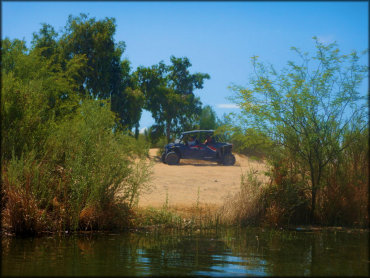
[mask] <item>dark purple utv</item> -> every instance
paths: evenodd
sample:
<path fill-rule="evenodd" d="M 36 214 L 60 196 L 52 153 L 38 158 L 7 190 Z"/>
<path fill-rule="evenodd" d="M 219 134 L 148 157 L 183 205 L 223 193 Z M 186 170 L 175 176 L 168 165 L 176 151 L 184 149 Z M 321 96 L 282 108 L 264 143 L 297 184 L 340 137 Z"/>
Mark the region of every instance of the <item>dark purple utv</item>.
<path fill-rule="evenodd" d="M 220 136 L 214 135 L 214 130 L 195 130 L 193 131 L 183 132 L 180 137 L 173 143 L 167 144 L 161 158 L 162 162 L 166 163 L 170 165 L 175 165 L 179 163 L 180 159 L 198 159 L 202 160 L 215 161 L 219 164 L 228 165 L 235 165 L 235 157 L 232 153 L 232 144 L 223 142 Z"/>

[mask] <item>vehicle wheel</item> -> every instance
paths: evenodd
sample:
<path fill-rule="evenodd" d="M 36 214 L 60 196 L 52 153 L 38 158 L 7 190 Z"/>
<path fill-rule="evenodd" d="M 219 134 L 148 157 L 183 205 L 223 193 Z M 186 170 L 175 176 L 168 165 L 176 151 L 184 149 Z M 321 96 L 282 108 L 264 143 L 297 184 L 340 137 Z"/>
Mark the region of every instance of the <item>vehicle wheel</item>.
<path fill-rule="evenodd" d="M 169 165 L 174 165 L 178 164 L 180 159 L 178 155 L 174 152 L 170 152 L 166 155 L 165 159 L 165 163 L 167 163 Z"/>
<path fill-rule="evenodd" d="M 167 163 L 165 161 L 166 154 L 164 151 L 161 156 L 161 160 L 163 163 Z"/>
<path fill-rule="evenodd" d="M 234 165 L 236 160 L 234 155 L 230 153 L 229 153 L 225 155 L 223 159 L 223 163 L 225 166 L 229 166 Z"/>

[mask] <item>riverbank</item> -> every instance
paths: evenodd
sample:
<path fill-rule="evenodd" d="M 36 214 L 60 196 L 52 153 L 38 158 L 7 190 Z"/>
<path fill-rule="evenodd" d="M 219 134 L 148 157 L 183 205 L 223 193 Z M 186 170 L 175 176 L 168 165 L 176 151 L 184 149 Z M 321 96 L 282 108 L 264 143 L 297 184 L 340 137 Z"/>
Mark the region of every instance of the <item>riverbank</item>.
<path fill-rule="evenodd" d="M 31 229 L 27 228 L 28 234 L 70 233 L 74 231 L 107 231 L 171 229 L 188 230 L 216 229 L 223 227 L 247 226 L 299 231 L 314 231 L 331 227 L 335 229 L 348 229 L 340 227 L 346 227 L 358 229 L 369 228 L 365 221 L 348 225 L 337 225 L 333 223 L 317 222 L 318 226 L 310 226 L 308 218 L 310 210 L 308 205 L 309 195 L 302 198 L 298 187 L 277 185 L 272 183 L 271 178 L 264 174 L 268 171 L 266 164 L 242 155 L 236 154 L 237 161 L 235 166 L 221 166 L 214 163 L 203 161 L 182 160 L 179 165 L 171 166 L 161 163 L 158 156 L 158 149 L 150 149 L 146 161 L 142 161 L 137 166 L 143 165 L 147 167 L 151 165 L 150 170 L 145 170 L 145 180 L 150 180 L 145 189 L 136 193 L 139 198 L 137 203 L 131 206 L 126 203 L 120 202 L 121 195 L 117 194 L 115 200 L 107 204 L 105 209 L 94 206 L 89 206 L 82 209 L 78 217 L 78 224 L 75 229 L 68 225 L 68 216 L 65 212 L 66 206 L 54 198 L 49 208 L 41 210 L 35 205 L 36 200 L 27 198 L 27 192 L 15 191 L 16 195 L 7 195 L 13 206 L 4 211 L 7 213 L 16 212 L 20 214 L 7 217 L 13 222 L 2 222 L 3 234 L 11 234 L 14 230 L 11 225 L 19 225 L 23 226 L 32 224 Z M 140 179 L 130 181 L 134 186 Z M 30 222 L 19 223 L 19 218 Z M 298 200 L 302 202 L 300 206 L 296 206 Z M 2 220 L 8 215 L 2 213 Z M 132 177 L 136 176 L 140 177 L 133 172 Z M 300 195 L 301 200 L 295 198 Z"/>

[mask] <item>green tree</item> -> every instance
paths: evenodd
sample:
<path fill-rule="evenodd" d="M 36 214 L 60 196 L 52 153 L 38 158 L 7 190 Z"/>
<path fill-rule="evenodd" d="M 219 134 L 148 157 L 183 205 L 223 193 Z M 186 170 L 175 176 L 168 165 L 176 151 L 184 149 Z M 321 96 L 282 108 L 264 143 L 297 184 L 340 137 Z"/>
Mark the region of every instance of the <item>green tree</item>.
<path fill-rule="evenodd" d="M 64 117 L 72 113 L 78 104 L 78 100 L 77 95 L 74 90 L 76 86 L 71 76 L 78 74 L 79 69 L 84 66 L 84 60 L 77 57 L 70 60 L 66 65 L 65 71 L 42 55 L 41 50 L 35 50 L 29 53 L 22 42 L 18 40 L 11 41 L 6 39 L 2 42 L 5 47 L 2 58 L 5 65 L 2 69 L 1 112 L 2 118 L 2 157 L 6 159 L 10 158 L 13 152 L 16 157 L 20 157 L 23 151 L 34 149 L 37 151 L 42 149 L 51 126 Z"/>
<path fill-rule="evenodd" d="M 135 137 L 138 138 L 139 128 L 139 122 L 141 117 L 142 111 L 144 104 L 144 96 L 141 90 L 138 88 L 137 83 L 131 71 L 130 63 L 127 59 L 121 62 L 122 76 L 121 82 L 122 80 L 121 88 L 117 94 L 112 95 L 111 100 L 111 107 L 112 111 L 116 112 L 118 116 L 119 127 L 125 129 L 131 130 L 135 126 Z"/>
<path fill-rule="evenodd" d="M 322 179 L 325 170 L 328 164 L 334 163 L 340 153 L 358 140 L 355 134 L 367 126 L 365 104 L 358 90 L 361 83 L 368 71 L 368 67 L 360 65 L 359 56 L 355 51 L 348 55 L 341 55 L 335 43 L 326 45 L 320 42 L 314 37 L 316 44 L 316 54 L 310 58 L 309 53 L 303 53 L 296 48 L 291 48 L 300 56 L 301 62 L 288 62 L 288 67 L 279 73 L 271 65 L 270 67 L 258 62 L 257 57 L 253 57 L 252 61 L 255 77 L 251 79 L 251 85 L 247 88 L 233 86 L 233 90 L 236 94 L 234 100 L 242 109 L 241 121 L 258 132 L 266 135 L 275 143 L 276 149 L 287 153 L 293 158 L 303 177 L 309 175 L 307 179 L 303 179 L 311 194 L 311 222 L 314 221 L 317 191 L 324 186 Z M 351 140 L 344 140 L 344 135 L 351 138 Z M 275 163 L 279 163 L 276 156 Z"/>
<path fill-rule="evenodd" d="M 208 129 L 215 130 L 219 125 L 219 121 L 215 112 L 212 108 L 211 106 L 207 105 L 203 107 L 199 118 L 199 129 L 203 129 L 208 130 Z"/>
<path fill-rule="evenodd" d="M 60 40 L 60 45 L 63 51 L 64 59 L 67 61 L 78 55 L 83 55 L 87 62 L 80 75 L 76 76 L 76 80 L 79 85 L 78 91 L 82 97 L 91 97 L 95 99 L 111 99 L 111 109 L 119 116 L 118 123 L 121 129 L 130 129 L 135 126 L 137 130 L 141 114 L 143 102 L 143 95 L 137 87 L 131 75 L 130 61 L 126 60 L 121 61 L 121 57 L 125 50 L 125 43 L 121 41 L 117 43 L 114 40 L 116 25 L 114 18 L 106 18 L 103 20 L 98 20 L 91 18 L 84 14 L 80 14 L 80 16 L 75 17 L 69 16 L 65 30 Z M 37 36 L 38 44 L 42 43 L 45 36 Z M 45 25 L 40 34 L 44 34 Z"/>
<path fill-rule="evenodd" d="M 57 39 L 58 35 L 54 28 L 50 25 L 45 23 L 43 23 L 41 28 L 38 33 L 33 33 L 32 48 L 41 50 L 41 55 L 47 58 L 49 58 L 57 52 L 58 44 Z"/>
<path fill-rule="evenodd" d="M 164 128 L 168 142 L 172 132 L 176 132 L 184 126 L 189 126 L 194 120 L 194 115 L 199 115 L 201 111 L 201 102 L 194 94 L 194 89 L 202 89 L 204 80 L 210 78 L 208 74 L 199 73 L 191 74 L 188 69 L 191 65 L 190 61 L 186 58 L 177 58 L 171 55 L 171 65 L 167 66 L 162 62 L 149 68 L 139 67 L 135 73 L 135 77 L 141 90 L 144 94 L 145 98 L 145 109 L 149 110 L 156 122 L 157 129 Z"/>
<path fill-rule="evenodd" d="M 101 99 L 108 99 L 113 94 L 117 94 L 120 88 L 122 71 L 120 65 L 120 58 L 125 49 L 125 43 L 121 42 L 115 43 L 113 37 L 115 33 L 115 19 L 111 18 L 96 21 L 95 18 L 89 18 L 84 13 L 76 17 L 69 16 L 65 30 L 60 42 L 62 46 L 66 60 L 68 60 L 79 54 L 87 57 L 87 63 L 85 69 L 84 74 L 79 82 L 81 95 L 88 95 L 94 98 Z"/>
<path fill-rule="evenodd" d="M 26 46 L 26 42 L 22 40 L 16 39 L 15 38 L 12 42 L 9 38 L 5 38 L 1 43 L 1 67 L 2 73 L 9 73 L 10 71 L 14 71 L 19 70 L 20 59 L 23 59 L 27 54 L 28 50 Z"/>

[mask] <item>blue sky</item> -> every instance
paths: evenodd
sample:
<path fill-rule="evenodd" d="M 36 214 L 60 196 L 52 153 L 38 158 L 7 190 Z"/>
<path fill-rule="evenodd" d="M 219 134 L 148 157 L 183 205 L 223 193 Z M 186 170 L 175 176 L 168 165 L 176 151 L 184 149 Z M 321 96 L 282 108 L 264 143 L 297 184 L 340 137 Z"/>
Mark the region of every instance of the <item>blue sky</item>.
<path fill-rule="evenodd" d="M 2 37 L 25 39 L 29 45 L 32 39 L 32 33 L 39 31 L 42 22 L 52 25 L 57 31 L 63 29 L 70 14 L 86 13 L 97 19 L 114 16 L 117 25 L 115 41 L 125 41 L 127 48 L 122 58 L 128 58 L 134 70 L 139 65 L 150 66 L 162 60 L 168 64 L 171 55 L 178 57 L 188 57 L 192 65 L 191 72 L 201 72 L 210 74 L 211 79 L 205 81 L 204 89 L 195 91 L 204 105 L 211 105 L 219 117 L 226 113 L 239 111 L 227 98 L 233 94 L 227 87 L 233 84 L 246 86 L 251 72 L 250 56 L 258 55 L 262 61 L 274 64 L 279 68 L 295 57 L 289 47 L 294 46 L 306 51 L 313 51 L 314 45 L 312 37 L 316 36 L 323 42 L 337 42 L 342 52 L 347 53 L 353 50 L 361 51 L 368 48 L 368 2 L 2 2 Z M 149 112 L 144 112 L 140 124 L 141 128 L 148 127 L 154 123 Z M 367 81 L 362 88 L 365 95 L 368 87 Z M 363 57 L 364 63 L 368 63 L 368 57 Z"/>

